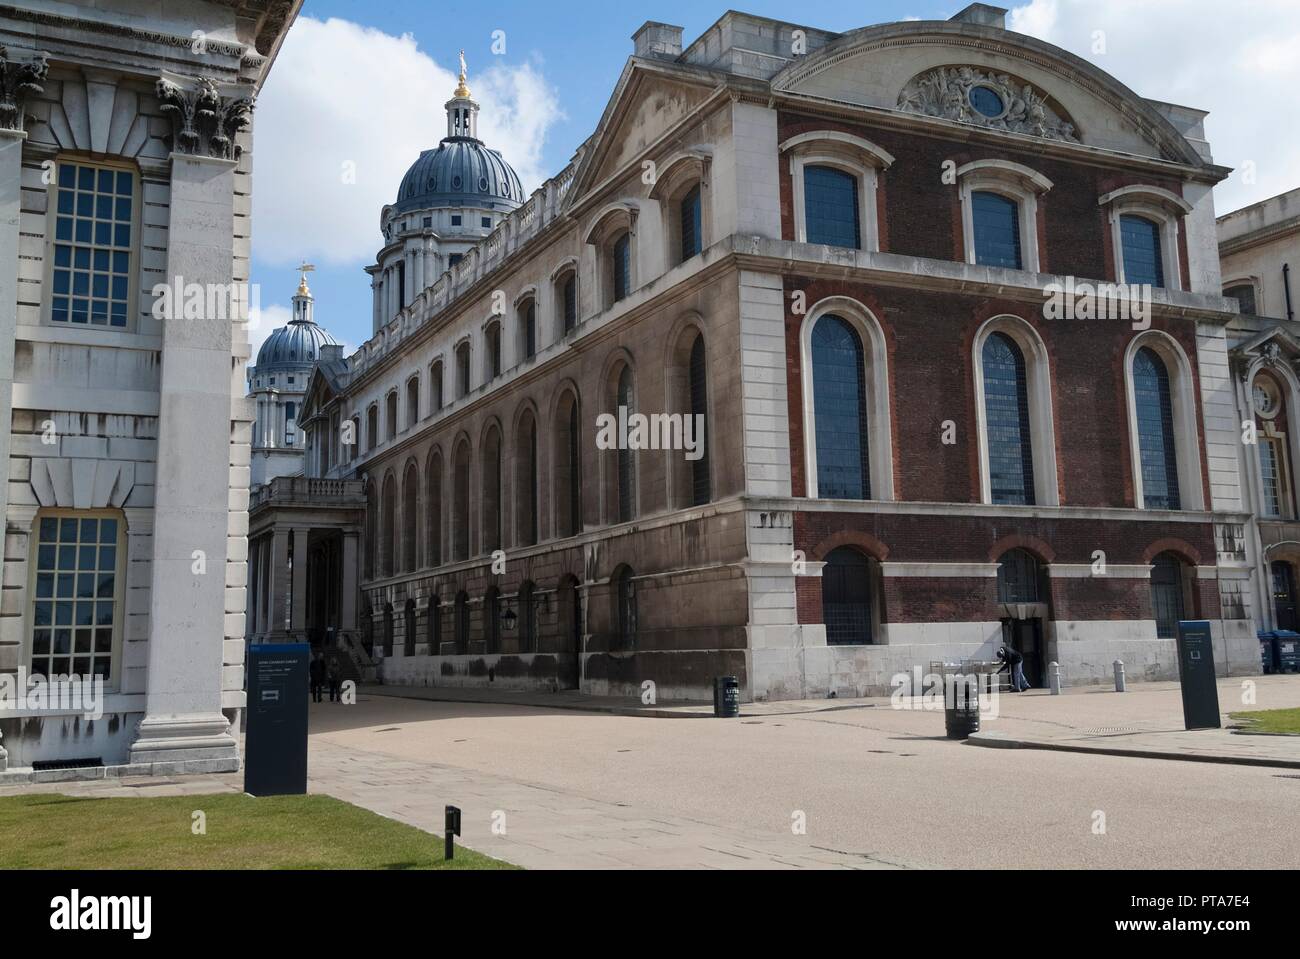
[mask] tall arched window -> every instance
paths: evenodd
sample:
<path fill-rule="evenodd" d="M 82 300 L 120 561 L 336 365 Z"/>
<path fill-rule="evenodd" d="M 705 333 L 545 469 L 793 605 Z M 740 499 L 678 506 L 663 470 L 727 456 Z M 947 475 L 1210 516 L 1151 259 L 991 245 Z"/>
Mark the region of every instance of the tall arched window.
<path fill-rule="evenodd" d="M 616 648 L 622 650 L 631 650 L 635 648 L 637 627 L 637 610 L 636 593 L 632 570 L 626 566 L 620 566 L 612 576 L 613 594 L 615 604 Z"/>
<path fill-rule="evenodd" d="M 703 335 L 697 335 L 691 348 L 689 362 L 689 390 L 690 412 L 694 423 L 701 425 L 694 430 L 694 438 L 699 447 L 697 451 L 698 458 L 691 461 L 692 493 L 692 505 L 702 505 L 711 501 L 712 495 L 708 440 L 711 433 L 707 410 L 707 358 Z"/>
<path fill-rule="evenodd" d="M 987 337 L 982 350 L 983 385 L 991 501 L 995 504 L 1035 505 L 1033 460 L 1025 358 L 1019 346 L 1006 333 L 994 332 Z"/>
<path fill-rule="evenodd" d="M 378 532 L 379 520 L 379 511 L 378 492 L 373 482 L 368 482 L 365 488 L 366 502 L 366 511 L 364 557 L 364 574 L 366 579 L 374 579 L 376 570 L 376 560 L 379 538 Z"/>
<path fill-rule="evenodd" d="M 533 545 L 538 542 L 538 512 L 537 437 L 536 422 L 531 410 L 525 410 L 520 417 L 515 440 L 515 487 L 513 499 L 516 521 L 515 537 L 518 544 Z"/>
<path fill-rule="evenodd" d="M 486 359 L 485 378 L 489 380 L 499 376 L 502 370 L 501 324 L 495 321 L 489 323 L 485 331 L 485 341 Z"/>
<path fill-rule="evenodd" d="M 1184 562 L 1175 554 L 1167 552 L 1158 555 L 1153 561 L 1151 579 L 1153 612 L 1157 625 L 1157 636 L 1161 638 L 1176 638 L 1178 622 L 1186 618 L 1186 610 L 1184 586 Z"/>
<path fill-rule="evenodd" d="M 1023 549 L 1013 549 L 1004 554 L 1000 559 L 997 577 L 998 599 L 1000 603 L 1017 604 L 1041 602 L 1041 565 L 1034 555 Z"/>
<path fill-rule="evenodd" d="M 873 642 L 873 622 L 871 568 L 868 557 L 852 547 L 840 547 L 827 554 L 822 572 L 822 607 L 828 645 L 865 645 Z"/>
<path fill-rule="evenodd" d="M 412 427 L 418 422 L 420 417 L 419 408 L 419 375 L 409 378 L 407 385 L 407 420 L 406 424 L 408 429 Z"/>
<path fill-rule="evenodd" d="M 554 465 L 555 535 L 565 537 L 576 535 L 581 531 L 581 478 L 579 404 L 577 396 L 570 391 L 563 395 L 555 411 L 553 461 Z"/>
<path fill-rule="evenodd" d="M 577 275 L 575 270 L 568 270 L 560 276 L 556 284 L 556 302 L 562 321 L 562 331 L 566 334 L 574 329 L 577 323 L 578 309 L 577 286 Z"/>
<path fill-rule="evenodd" d="M 470 628 L 468 602 L 468 594 L 461 590 L 456 596 L 454 612 L 455 640 L 456 653 L 462 655 L 468 653 Z"/>
<path fill-rule="evenodd" d="M 811 353 L 816 437 L 817 495 L 822 498 L 871 499 L 866 397 L 862 341 L 853 327 L 839 316 L 828 314 L 817 321 L 812 333 Z"/>
<path fill-rule="evenodd" d="M 437 360 L 430 367 L 430 402 L 431 412 L 435 413 L 443 409 L 443 361 Z"/>
<path fill-rule="evenodd" d="M 619 522 L 629 522 L 635 515 L 635 452 L 629 448 L 630 444 L 620 441 L 617 451 L 617 475 L 616 479 L 617 517 Z M 625 364 L 617 377 L 616 406 L 620 409 L 626 409 L 626 416 L 629 420 L 635 409 L 631 367 Z M 619 415 L 620 422 L 624 419 L 624 415 Z"/>
<path fill-rule="evenodd" d="M 502 517 L 501 489 L 501 436 L 497 428 L 492 426 L 485 437 L 483 449 L 481 486 L 482 490 L 482 550 L 488 552 L 501 548 Z"/>
<path fill-rule="evenodd" d="M 382 516 L 380 538 L 380 576 L 390 576 L 394 574 L 396 557 L 395 546 L 397 495 L 396 481 L 391 473 L 385 478 L 381 503 Z"/>
<path fill-rule="evenodd" d="M 1163 287 L 1165 283 L 1160 225 L 1146 218 L 1129 214 L 1120 216 L 1120 226 L 1125 282 L 1129 284 L 1144 284 L 1156 287 Z"/>
<path fill-rule="evenodd" d="M 484 600 L 484 608 L 486 651 L 489 655 L 501 652 L 501 602 L 499 589 L 495 586 L 490 586 L 486 592 Z"/>
<path fill-rule="evenodd" d="M 383 628 L 384 632 L 383 637 L 383 653 L 386 658 L 393 656 L 394 626 L 394 612 L 391 604 L 385 604 L 383 612 L 384 618 Z"/>
<path fill-rule="evenodd" d="M 411 462 L 406 471 L 403 488 L 402 535 L 402 570 L 408 572 L 417 569 L 418 545 L 418 532 L 420 528 L 420 522 L 418 514 L 418 499 L 419 477 L 416 465 Z"/>
<path fill-rule="evenodd" d="M 612 287 L 613 301 L 617 302 L 625 298 L 631 291 L 631 255 L 630 232 L 622 232 L 613 242 L 611 247 L 610 262 L 612 273 Z"/>
<path fill-rule="evenodd" d="M 442 631 L 440 598 L 435 595 L 428 598 L 426 632 L 430 655 L 439 655 L 441 651 Z"/>
<path fill-rule="evenodd" d="M 467 341 L 460 344 L 455 350 L 456 368 L 456 398 L 462 398 L 470 392 L 471 386 L 471 352 L 470 345 Z"/>
<path fill-rule="evenodd" d="M 804 167 L 804 196 L 807 242 L 857 249 L 861 246 L 861 228 L 859 212 L 858 178 L 850 173 L 829 166 L 809 165 Z"/>
<path fill-rule="evenodd" d="M 679 211 L 680 223 L 680 261 L 685 262 L 701 252 L 703 239 L 702 207 L 700 183 L 695 183 L 680 201 Z"/>
<path fill-rule="evenodd" d="M 537 651 L 537 620 L 535 602 L 535 585 L 530 581 L 526 581 L 521 585 L 518 595 L 519 612 L 520 646 L 519 651 L 523 653 L 532 653 Z"/>
<path fill-rule="evenodd" d="M 976 264 L 1013 269 L 1021 269 L 1023 263 L 1019 208 L 1017 202 L 996 192 L 976 191 L 971 194 L 971 212 L 974 234 L 975 260 Z"/>
<path fill-rule="evenodd" d="M 442 483 L 442 457 L 436 449 L 430 456 L 427 467 L 426 539 L 429 565 L 436 568 L 443 560 L 442 509 L 443 504 Z"/>
<path fill-rule="evenodd" d="M 1160 356 L 1150 348 L 1144 347 L 1137 351 L 1133 361 L 1133 382 L 1140 455 L 1144 508 L 1177 510 L 1181 508 L 1172 398 L 1168 370 Z"/>
<path fill-rule="evenodd" d="M 469 557 L 470 549 L 469 541 L 470 491 L 470 449 L 467 441 L 463 440 L 458 444 L 453 460 L 453 505 L 452 509 L 453 527 L 453 551 L 455 560 L 464 560 Z"/>
<path fill-rule="evenodd" d="M 404 617 L 404 656 L 411 657 L 415 656 L 416 642 L 416 605 L 414 599 L 408 599 L 405 604 Z"/>
<path fill-rule="evenodd" d="M 387 394 L 385 407 L 386 427 L 386 431 L 387 439 L 391 441 L 396 437 L 398 430 L 398 396 L 396 390 L 392 390 Z"/>
<path fill-rule="evenodd" d="M 519 341 L 520 356 L 522 360 L 530 359 L 535 355 L 537 346 L 536 321 L 536 300 L 531 297 L 518 307 Z"/>

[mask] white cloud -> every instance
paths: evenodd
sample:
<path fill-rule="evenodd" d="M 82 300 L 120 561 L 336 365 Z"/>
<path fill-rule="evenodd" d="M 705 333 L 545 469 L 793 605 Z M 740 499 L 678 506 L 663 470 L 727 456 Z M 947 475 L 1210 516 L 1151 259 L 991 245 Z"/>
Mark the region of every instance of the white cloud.
<path fill-rule="evenodd" d="M 279 304 L 274 304 L 267 306 L 252 304 L 248 311 L 248 321 L 247 328 L 251 346 L 249 359 L 246 366 L 255 364 L 258 352 L 264 342 L 275 329 L 288 323 L 292 317 L 292 308 Z"/>
<path fill-rule="evenodd" d="M 1216 163 L 1239 170 L 1253 161 L 1256 179 L 1252 184 L 1239 171 L 1216 188 L 1216 210 L 1221 214 L 1300 186 L 1300 124 L 1295 123 L 1294 91 L 1300 87 L 1300 33 L 1296 26 L 1297 0 L 1254 0 L 1229 4 L 1216 0 L 1033 0 L 1010 11 L 1008 27 L 1067 49 L 1107 71 L 1142 96 L 1209 111 L 1206 131 Z M 1093 53 L 1095 31 L 1104 31 L 1105 54 Z"/>
<path fill-rule="evenodd" d="M 422 150 L 433 148 L 446 133 L 445 105 L 456 85 L 456 73 L 435 63 L 410 35 L 397 37 L 341 19 L 317 20 L 305 16 L 295 21 L 257 105 L 255 128 L 254 244 L 258 260 L 284 265 L 305 257 L 326 265 L 369 261 L 381 244 L 379 218 L 381 208 L 395 199 L 400 180 Z M 561 116 L 557 94 L 534 64 L 470 64 L 470 86 L 481 107 L 479 135 L 513 165 L 529 191 L 554 172 L 542 169 L 542 149 L 547 132 Z M 344 170 L 355 168 L 355 183 L 344 182 Z"/>

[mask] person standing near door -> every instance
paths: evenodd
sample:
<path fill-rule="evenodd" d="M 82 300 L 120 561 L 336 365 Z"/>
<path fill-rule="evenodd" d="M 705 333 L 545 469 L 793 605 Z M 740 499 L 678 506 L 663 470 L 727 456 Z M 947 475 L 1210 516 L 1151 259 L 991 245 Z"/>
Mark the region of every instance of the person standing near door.
<path fill-rule="evenodd" d="M 1012 690 L 1017 692 L 1024 691 L 1031 688 L 1023 673 L 1023 656 L 1013 648 L 1004 645 L 999 648 L 997 655 L 999 660 L 1002 664 L 996 672 L 1000 673 L 1009 669 L 1011 681 Z"/>

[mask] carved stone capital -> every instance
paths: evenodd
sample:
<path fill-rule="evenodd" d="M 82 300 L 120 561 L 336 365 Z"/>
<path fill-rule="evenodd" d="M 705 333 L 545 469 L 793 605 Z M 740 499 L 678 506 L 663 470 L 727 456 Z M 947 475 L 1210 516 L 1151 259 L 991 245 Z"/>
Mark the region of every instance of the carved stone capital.
<path fill-rule="evenodd" d="M 26 119 L 25 104 L 28 97 L 38 96 L 44 92 L 44 84 L 48 70 L 47 55 L 38 51 L 21 58 L 0 45 L 0 129 L 24 132 Z"/>
<path fill-rule="evenodd" d="M 1006 75 L 967 66 L 934 68 L 913 78 L 900 93 L 897 105 L 899 110 L 1010 132 L 1070 142 L 1078 142 L 1074 126 L 1052 108 L 1045 97 L 1028 84 Z M 982 99 L 972 99 L 972 91 L 983 87 Z M 983 109 L 976 108 L 977 101 Z"/>
<path fill-rule="evenodd" d="M 238 161 L 242 150 L 235 141 L 238 133 L 249 125 L 256 98 L 238 91 L 222 91 L 211 78 L 198 78 L 191 86 L 165 77 L 157 80 L 156 91 L 163 112 L 171 121 L 173 127 L 172 148 L 177 153 Z"/>

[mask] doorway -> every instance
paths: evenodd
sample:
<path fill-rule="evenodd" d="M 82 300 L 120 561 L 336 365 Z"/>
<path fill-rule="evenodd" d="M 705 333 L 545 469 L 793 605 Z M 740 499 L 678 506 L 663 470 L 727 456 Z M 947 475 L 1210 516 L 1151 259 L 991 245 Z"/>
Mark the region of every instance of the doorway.
<path fill-rule="evenodd" d="M 1270 563 L 1276 629 L 1296 631 L 1297 624 L 1296 585 L 1294 567 L 1290 562 L 1278 560 Z"/>
<path fill-rule="evenodd" d="M 1047 678 L 1042 623 L 1040 618 L 1030 619 L 1002 619 L 1003 639 L 1005 644 L 1020 653 L 1023 659 L 1022 667 L 1026 679 L 1034 689 L 1045 688 Z"/>

